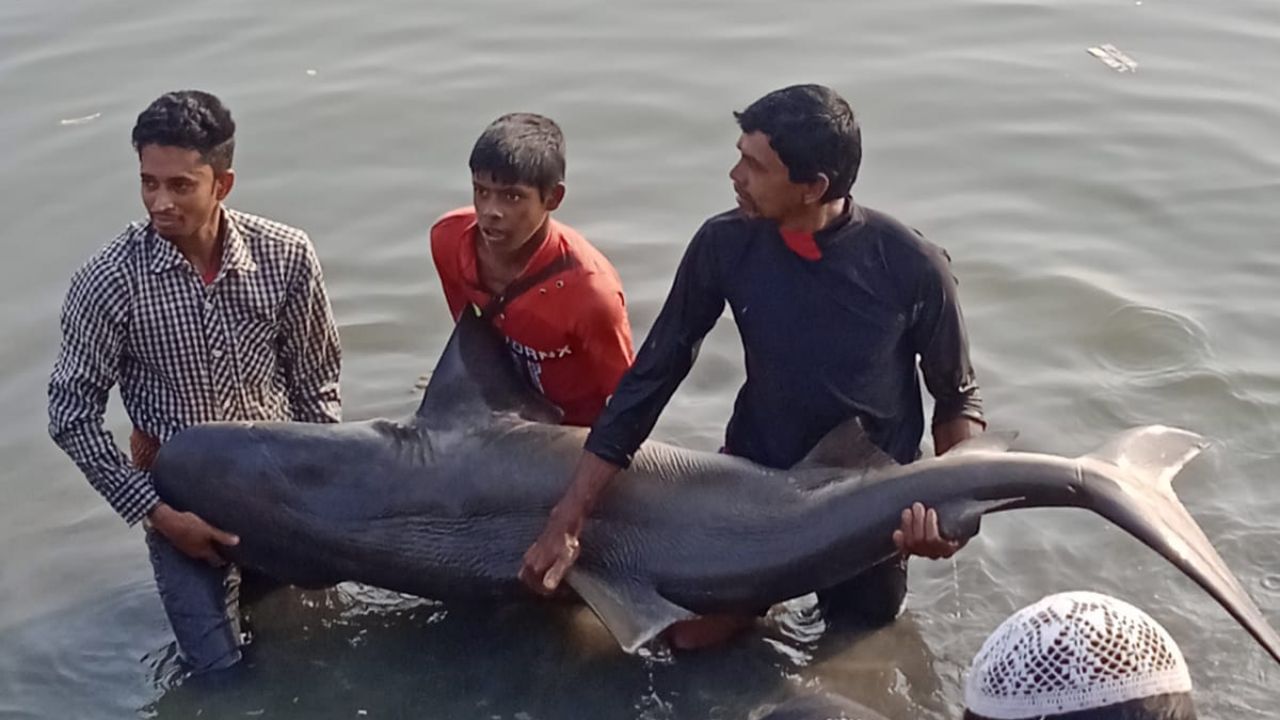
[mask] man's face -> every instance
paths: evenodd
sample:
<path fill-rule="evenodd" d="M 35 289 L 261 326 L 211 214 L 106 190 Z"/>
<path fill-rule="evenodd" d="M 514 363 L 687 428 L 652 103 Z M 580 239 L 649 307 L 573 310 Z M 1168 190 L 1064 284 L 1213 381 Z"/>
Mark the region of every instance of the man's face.
<path fill-rule="evenodd" d="M 473 202 L 476 212 L 480 239 L 492 249 L 503 252 L 513 252 L 529 241 L 548 219 L 549 214 L 559 206 L 564 194 L 564 185 L 560 184 L 545 196 L 538 188 L 523 184 L 501 184 L 489 173 L 473 173 Z"/>
<path fill-rule="evenodd" d="M 769 142 L 768 136 L 760 132 L 743 133 L 736 144 L 741 156 L 729 173 L 736 194 L 739 207 L 748 216 L 768 219 L 780 222 L 785 221 L 804 206 L 804 194 L 810 186 L 791 182 L 787 168 Z"/>
<path fill-rule="evenodd" d="M 176 147 L 151 144 L 144 146 L 139 152 L 140 162 L 141 196 L 153 225 L 160 236 L 169 240 L 181 240 L 191 237 L 210 223 L 215 223 L 219 204 L 230 191 L 234 176 L 231 170 L 216 175 L 213 167 L 204 161 L 198 151 Z"/>

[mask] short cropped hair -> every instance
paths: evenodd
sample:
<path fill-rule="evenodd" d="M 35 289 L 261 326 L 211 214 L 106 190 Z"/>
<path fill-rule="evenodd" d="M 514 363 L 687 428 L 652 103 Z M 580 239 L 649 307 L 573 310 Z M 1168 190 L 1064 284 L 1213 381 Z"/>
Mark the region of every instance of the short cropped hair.
<path fill-rule="evenodd" d="M 211 166 L 219 174 L 231 168 L 234 153 L 236 125 L 229 111 L 216 96 L 203 91 L 185 90 L 166 93 L 150 104 L 138 117 L 132 132 L 132 145 L 137 152 L 150 145 L 177 147 L 197 151 L 203 161 Z"/>
<path fill-rule="evenodd" d="M 488 174 L 500 183 L 512 185 L 521 184 L 537 188 L 545 198 L 566 177 L 565 142 L 561 128 L 550 118 L 532 113 L 511 113 L 498 118 L 485 129 L 474 145 L 469 160 L 469 165 L 473 174 Z"/>
<path fill-rule="evenodd" d="M 771 92 L 752 103 L 744 111 L 733 113 L 743 133 L 761 132 L 768 137 L 771 146 L 788 169 L 790 180 L 795 183 L 809 183 L 817 180 L 820 174 L 826 175 L 830 184 L 821 201 L 827 202 L 848 196 L 856 179 L 862 155 L 860 129 L 853 110 L 839 94 L 827 87 L 813 84 L 791 86 Z"/>

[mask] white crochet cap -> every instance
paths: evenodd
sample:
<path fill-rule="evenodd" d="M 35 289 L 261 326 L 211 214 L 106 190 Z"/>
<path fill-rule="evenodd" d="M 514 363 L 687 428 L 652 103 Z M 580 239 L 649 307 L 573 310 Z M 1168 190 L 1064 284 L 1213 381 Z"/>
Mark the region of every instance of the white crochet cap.
<path fill-rule="evenodd" d="M 1071 592 L 1049 596 L 1007 618 L 987 639 L 973 661 L 965 686 L 965 705 L 973 713 L 997 720 L 1033 718 L 1092 709 L 1163 694 L 1191 692 L 1191 681 L 1183 656 L 1171 636 L 1142 610 L 1115 598 L 1091 592 Z"/>

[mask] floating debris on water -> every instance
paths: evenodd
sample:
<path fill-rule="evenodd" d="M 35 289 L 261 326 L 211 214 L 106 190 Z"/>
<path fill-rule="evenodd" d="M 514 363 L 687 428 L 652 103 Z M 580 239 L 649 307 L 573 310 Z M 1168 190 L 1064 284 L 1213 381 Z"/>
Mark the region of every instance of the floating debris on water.
<path fill-rule="evenodd" d="M 1135 72 L 1138 66 L 1137 62 L 1111 44 L 1105 44 L 1088 48 L 1087 52 L 1100 60 L 1109 67 L 1119 72 Z"/>
<path fill-rule="evenodd" d="M 90 115 L 80 117 L 64 119 L 60 120 L 60 125 L 65 126 L 70 126 L 84 124 L 95 120 L 101 117 L 102 113 L 98 112 Z"/>
<path fill-rule="evenodd" d="M 319 72 L 315 69 L 308 69 L 304 72 L 309 76 L 315 77 Z"/>

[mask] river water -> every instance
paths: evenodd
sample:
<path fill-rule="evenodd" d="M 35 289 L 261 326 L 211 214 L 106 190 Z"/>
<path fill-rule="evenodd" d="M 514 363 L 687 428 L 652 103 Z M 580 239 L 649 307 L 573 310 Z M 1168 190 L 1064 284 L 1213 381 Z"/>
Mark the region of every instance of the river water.
<path fill-rule="evenodd" d="M 73 269 L 141 212 L 128 136 L 135 115 L 161 91 L 193 86 L 220 94 L 240 122 L 234 206 L 307 228 L 319 250 L 343 339 L 346 418 L 406 415 L 450 328 L 425 241 L 432 218 L 469 200 L 468 149 L 483 126 L 502 112 L 527 109 L 556 117 L 569 139 L 569 195 L 560 213 L 614 260 L 626 285 L 637 341 L 653 322 L 685 243 L 704 217 L 730 206 L 736 128 L 730 114 L 770 89 L 797 82 L 829 83 L 852 101 L 862 120 L 866 160 L 854 196 L 911 224 L 951 251 L 993 427 L 1020 430 L 1019 448 L 1081 454 L 1129 425 L 1158 422 L 1190 427 L 1215 441 L 1177 480 L 1181 496 L 1265 613 L 1280 623 L 1280 470 L 1279 252 L 1280 98 L 1269 78 L 1280 73 L 1280 6 L 1272 0 L 991 0 L 864 2 L 489 0 L 446 3 L 227 0 L 204 4 L 106 0 L 5 0 L 0 7 L 0 237 L 10 260 L 1 264 L 0 484 L 0 716 L 16 718 L 741 718 L 755 705 L 817 686 L 843 693 L 896 718 L 957 718 L 965 666 L 988 632 L 1013 610 L 1053 591 L 1092 588 L 1143 606 L 1172 632 L 1188 657 L 1204 717 L 1241 718 L 1273 715 L 1280 672 L 1225 612 L 1163 560 L 1099 518 L 1077 511 L 1036 510 L 995 517 L 953 562 L 914 562 L 908 612 L 892 627 L 868 635 L 829 629 L 803 600 L 781 609 L 762 629 L 715 653 L 625 657 L 581 608 L 453 608 L 355 588 L 271 595 L 256 607 L 253 662 L 217 682 L 174 684 L 172 650 L 138 530 L 125 528 L 45 435 L 45 385 L 57 344 L 57 313 Z M 740 344 L 726 317 L 662 419 L 656 436 L 694 447 L 715 448 L 742 376 Z M 1085 50 L 1110 42 L 1139 63 L 1136 72 L 1113 71 Z M 125 418 L 113 400 L 110 426 L 124 438 Z"/>

